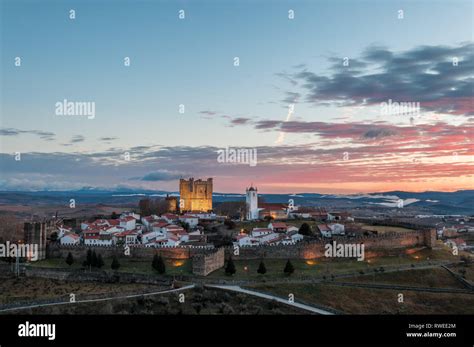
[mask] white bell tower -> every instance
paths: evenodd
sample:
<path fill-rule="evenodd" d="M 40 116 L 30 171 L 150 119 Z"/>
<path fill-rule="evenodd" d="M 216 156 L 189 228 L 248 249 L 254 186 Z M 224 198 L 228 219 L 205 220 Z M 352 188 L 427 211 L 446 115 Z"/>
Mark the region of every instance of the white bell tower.
<path fill-rule="evenodd" d="M 258 196 L 257 189 L 252 186 L 251 187 L 246 189 L 246 196 L 247 214 L 246 219 L 249 220 L 255 220 L 259 218 L 258 207 Z"/>

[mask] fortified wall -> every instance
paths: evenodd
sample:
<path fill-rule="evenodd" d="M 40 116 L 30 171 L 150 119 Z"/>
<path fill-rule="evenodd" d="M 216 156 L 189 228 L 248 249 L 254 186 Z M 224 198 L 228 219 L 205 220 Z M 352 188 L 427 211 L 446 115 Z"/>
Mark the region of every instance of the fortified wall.
<path fill-rule="evenodd" d="M 232 256 L 235 259 L 259 259 L 263 258 L 300 259 L 311 259 L 324 257 L 325 245 L 334 241 L 341 244 L 364 244 L 364 249 L 366 253 L 388 252 L 398 249 L 416 247 L 426 247 L 431 248 L 435 245 L 436 239 L 436 229 L 417 231 L 400 233 L 396 232 L 379 235 L 374 235 L 350 238 L 342 237 L 335 237 L 331 239 L 306 242 L 304 241 L 300 242 L 295 245 L 283 246 L 285 245 L 246 247 L 247 246 L 239 247 L 239 253 L 237 256 L 233 247 L 226 247 L 226 257 Z"/>
<path fill-rule="evenodd" d="M 82 245 L 70 246 L 62 245 L 62 246 L 50 244 L 47 249 L 48 258 L 66 258 L 69 252 L 77 259 L 85 257 L 88 249 L 94 250 L 99 253 L 104 257 L 110 257 L 115 255 L 119 258 L 125 258 L 129 257 L 136 258 L 151 258 L 156 254 L 160 255 L 164 258 L 177 259 L 188 259 L 197 254 L 201 254 L 209 249 L 204 246 L 186 247 L 164 247 L 158 248 L 139 246 L 130 246 L 130 255 L 125 255 L 125 250 L 123 246 L 97 246 L 93 247 Z"/>
<path fill-rule="evenodd" d="M 225 253 L 224 248 L 220 248 L 216 250 L 207 254 L 200 254 L 193 257 L 192 268 L 193 274 L 202 276 L 206 276 L 210 273 L 214 271 L 223 267 L 225 260 Z"/>
<path fill-rule="evenodd" d="M 205 246 L 157 248 L 138 246 L 130 246 L 130 256 L 125 255 L 123 247 L 107 246 L 95 247 L 91 248 L 104 257 L 115 255 L 119 258 L 131 257 L 136 258 L 152 258 L 154 254 L 158 254 L 165 258 L 176 259 L 192 259 L 196 266 L 195 271 L 193 263 L 193 271 L 204 274 L 208 271 L 214 271 L 215 264 L 221 264 L 221 249 L 225 252 L 225 257 L 231 256 L 235 259 L 259 259 L 263 258 L 298 259 L 312 259 L 324 256 L 325 245 L 334 241 L 341 244 L 364 244 L 365 251 L 368 255 L 372 253 L 396 251 L 403 248 L 424 247 L 433 248 L 436 241 L 436 229 L 408 232 L 398 232 L 350 238 L 342 237 L 335 237 L 331 239 L 305 242 L 305 240 L 294 245 L 258 246 L 245 246 L 239 247 L 238 256 L 234 252 L 234 247 L 230 246 L 216 250 Z M 83 258 L 90 247 L 86 246 L 50 246 L 48 248 L 48 257 L 59 258 L 65 258 L 70 251 L 75 259 Z"/>

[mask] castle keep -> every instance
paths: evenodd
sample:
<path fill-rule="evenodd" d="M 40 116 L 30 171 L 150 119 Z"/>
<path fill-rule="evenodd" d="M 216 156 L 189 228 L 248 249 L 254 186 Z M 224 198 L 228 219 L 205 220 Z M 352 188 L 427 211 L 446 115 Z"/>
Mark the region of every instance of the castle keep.
<path fill-rule="evenodd" d="M 195 181 L 193 177 L 188 180 L 180 179 L 180 211 L 193 211 L 206 212 L 212 210 L 212 204 L 213 182 L 211 177 L 204 181 L 200 179 L 196 180 Z"/>

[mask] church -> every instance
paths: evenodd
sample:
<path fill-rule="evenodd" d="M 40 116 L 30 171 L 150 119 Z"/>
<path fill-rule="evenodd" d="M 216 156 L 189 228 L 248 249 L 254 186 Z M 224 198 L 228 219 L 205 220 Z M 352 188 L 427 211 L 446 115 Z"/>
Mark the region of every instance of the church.
<path fill-rule="evenodd" d="M 288 205 L 284 203 L 269 203 L 261 202 L 259 207 L 258 196 L 258 192 L 257 188 L 252 185 L 246 189 L 246 220 L 260 220 L 266 217 L 270 217 L 275 220 L 288 218 Z"/>

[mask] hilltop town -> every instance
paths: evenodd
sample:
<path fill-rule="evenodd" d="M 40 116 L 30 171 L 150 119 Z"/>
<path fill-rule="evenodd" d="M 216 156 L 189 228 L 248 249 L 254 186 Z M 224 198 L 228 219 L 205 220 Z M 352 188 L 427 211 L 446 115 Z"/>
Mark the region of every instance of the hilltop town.
<path fill-rule="evenodd" d="M 122 287 L 136 282 L 175 288 L 186 288 L 190 284 L 210 285 L 239 283 L 255 289 L 257 294 L 261 289 L 285 296 L 277 282 L 289 280 L 326 287 L 335 285 L 347 276 L 353 281 L 363 281 L 371 276 L 386 277 L 391 273 L 399 274 L 398 286 L 406 286 L 412 283 L 411 276 L 430 276 L 430 287 L 437 286 L 432 278 L 453 277 L 463 289 L 460 297 L 473 290 L 471 260 L 474 235 L 474 220 L 468 216 L 412 216 L 400 214 L 402 207 L 388 208 L 384 216 L 353 215 L 350 210 L 299 205 L 294 200 L 266 203 L 259 195 L 258 188 L 252 185 L 245 189 L 245 201 L 233 201 L 215 204 L 213 200 L 213 179 L 189 179 L 179 180 L 179 194 L 155 198 L 143 197 L 135 207 L 116 213 L 76 217 L 54 215 L 44 220 L 28 220 L 24 223 L 22 244 L 38 246 L 36 258 L 30 252 L 23 258 L 11 258 L 8 268 L 13 276 L 32 279 L 39 278 L 67 279 L 67 283 L 92 282 L 99 284 L 113 282 Z M 309 301 L 329 312 L 344 311 L 358 313 L 350 301 L 338 304 L 311 297 Z M 377 305 L 366 303 L 370 312 L 377 312 Z M 385 297 L 372 297 L 375 303 Z M 392 307 L 395 313 L 400 308 Z M 291 292 L 299 290 L 297 285 Z"/>

